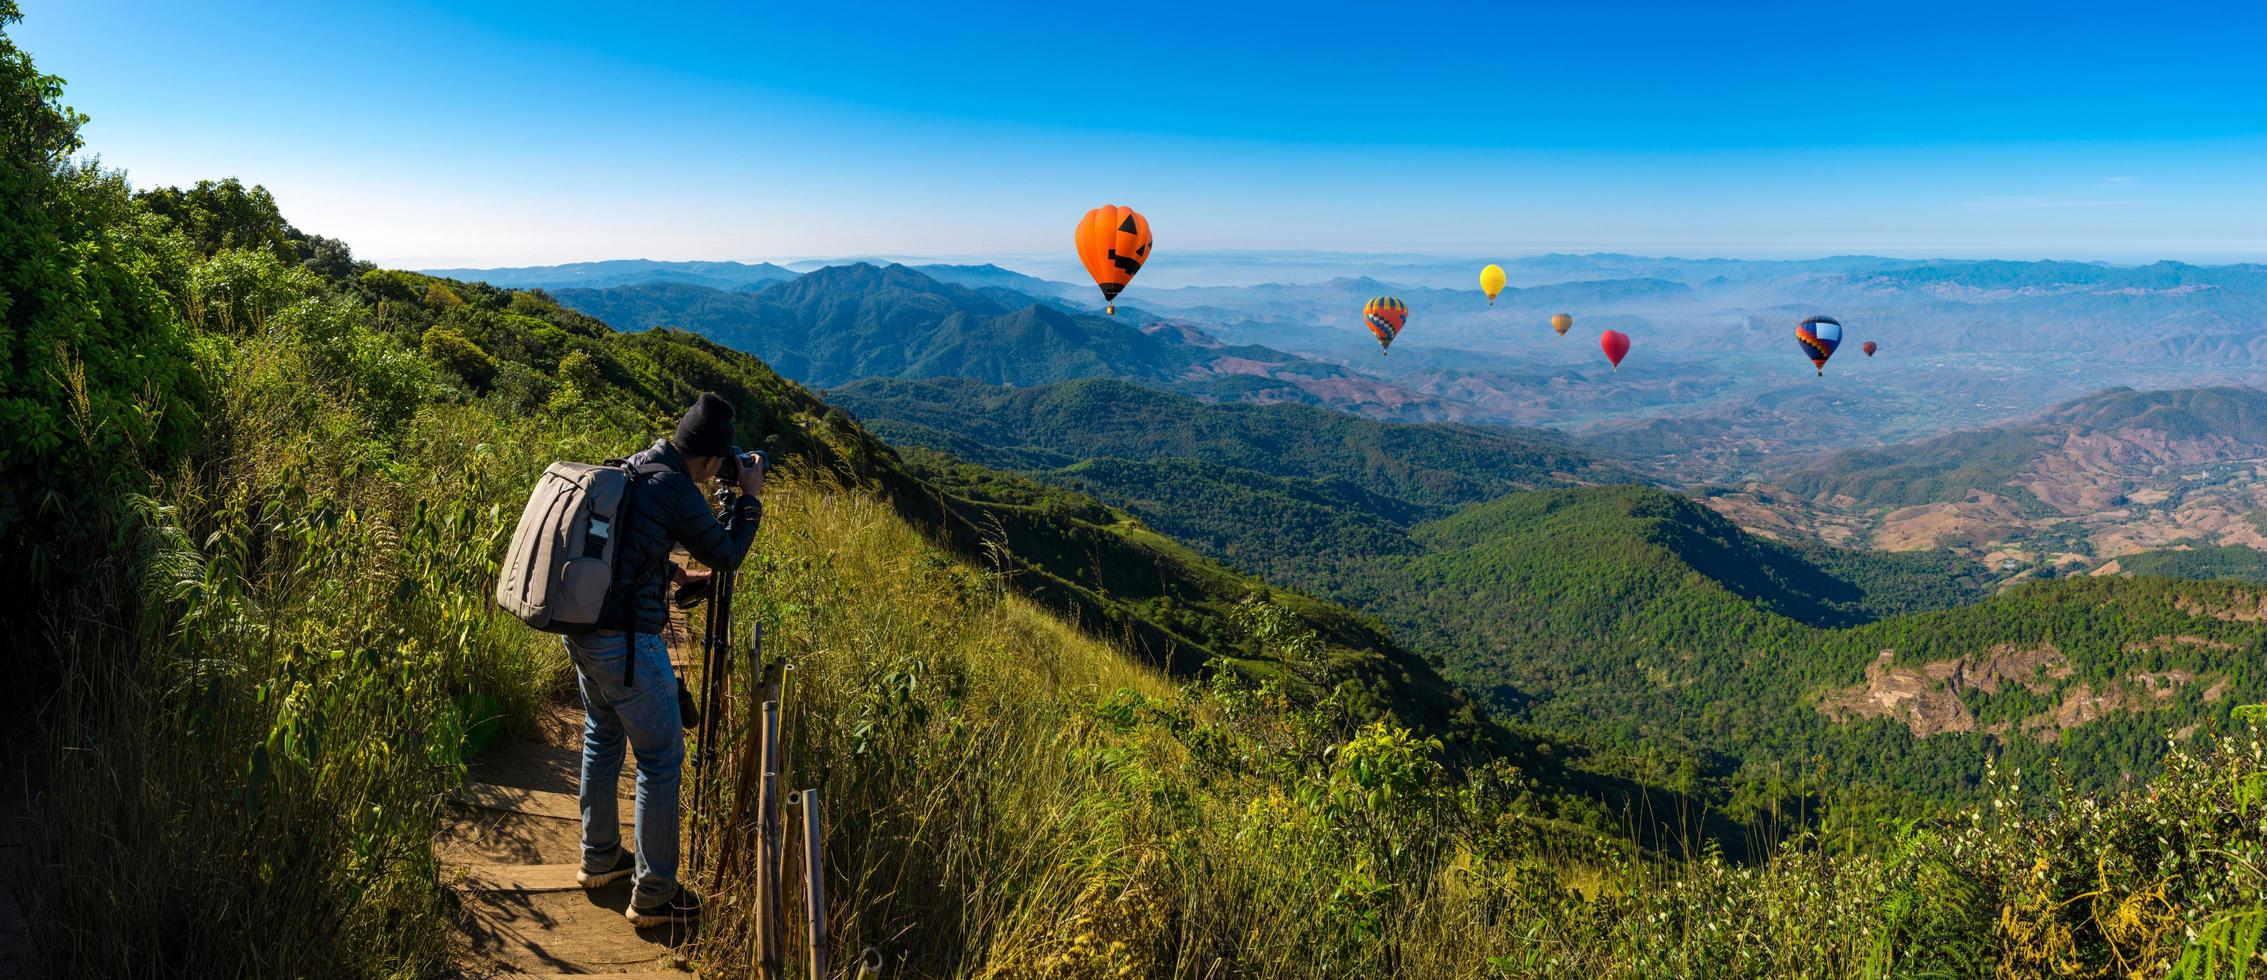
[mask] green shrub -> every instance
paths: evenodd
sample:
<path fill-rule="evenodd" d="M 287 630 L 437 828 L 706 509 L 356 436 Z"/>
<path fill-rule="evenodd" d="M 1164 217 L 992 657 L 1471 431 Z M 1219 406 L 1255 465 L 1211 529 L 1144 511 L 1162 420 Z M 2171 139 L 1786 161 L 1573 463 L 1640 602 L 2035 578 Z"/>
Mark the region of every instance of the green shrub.
<path fill-rule="evenodd" d="M 476 387 L 485 387 L 497 375 L 498 365 L 483 349 L 453 329 L 437 325 L 427 329 L 422 337 L 421 348 L 426 358 L 442 368 L 455 374 Z"/>
<path fill-rule="evenodd" d="M 561 357 L 557 374 L 568 391 L 585 396 L 598 392 L 605 381 L 602 369 L 588 353 L 581 350 L 574 350 Z"/>
<path fill-rule="evenodd" d="M 0 474 L 0 547 L 11 559 L 0 563 L 0 590 L 13 597 L 27 594 L 21 586 L 45 574 L 53 555 L 105 548 L 102 524 L 120 486 L 138 477 L 143 466 L 167 467 L 190 448 L 203 396 L 189 357 L 188 336 L 168 302 L 162 284 L 179 276 L 178 255 L 133 206 L 122 177 L 70 163 L 84 118 L 61 105 L 61 80 L 41 73 L 5 32 L 20 15 L 14 0 L 0 0 L 0 324 Z"/>
<path fill-rule="evenodd" d="M 197 329 L 227 333 L 263 330 L 270 319 L 290 304 L 316 292 L 321 286 L 320 277 L 310 270 L 263 250 L 228 249 L 217 252 L 192 267 L 186 279 L 185 303 L 190 324 Z"/>
<path fill-rule="evenodd" d="M 427 308 L 436 312 L 443 312 L 450 309 L 465 306 L 465 301 L 446 285 L 438 281 L 434 281 L 428 284 L 422 301 Z"/>

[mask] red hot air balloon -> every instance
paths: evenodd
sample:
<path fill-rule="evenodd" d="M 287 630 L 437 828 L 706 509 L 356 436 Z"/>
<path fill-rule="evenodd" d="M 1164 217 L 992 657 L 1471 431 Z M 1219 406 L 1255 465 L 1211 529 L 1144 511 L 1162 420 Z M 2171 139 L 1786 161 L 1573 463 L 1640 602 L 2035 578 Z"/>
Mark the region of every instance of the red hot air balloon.
<path fill-rule="evenodd" d="M 1603 332 L 1600 338 L 1600 346 L 1615 370 L 1630 348 L 1630 339 L 1626 334 L 1612 329 Z"/>
<path fill-rule="evenodd" d="M 1866 341 L 1861 345 L 1861 349 L 1866 356 L 1870 358 L 1875 355 L 1877 348 L 1876 342 L 1871 341 Z"/>

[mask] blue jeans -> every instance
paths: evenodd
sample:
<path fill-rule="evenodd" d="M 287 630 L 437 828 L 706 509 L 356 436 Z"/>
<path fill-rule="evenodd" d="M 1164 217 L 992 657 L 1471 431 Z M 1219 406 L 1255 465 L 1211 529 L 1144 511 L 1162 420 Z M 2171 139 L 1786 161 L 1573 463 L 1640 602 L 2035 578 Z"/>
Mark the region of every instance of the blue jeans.
<path fill-rule="evenodd" d="M 679 851 L 680 775 L 684 746 L 674 675 L 665 642 L 660 636 L 628 633 L 613 636 L 587 635 L 564 638 L 575 667 L 586 712 L 579 788 L 582 829 L 582 868 L 597 872 L 612 865 L 620 846 L 617 788 L 626 739 L 637 760 L 635 819 L 636 855 L 634 902 L 651 907 L 675 895 Z M 633 640 L 637 660 L 633 686 L 623 687 L 624 660 Z"/>

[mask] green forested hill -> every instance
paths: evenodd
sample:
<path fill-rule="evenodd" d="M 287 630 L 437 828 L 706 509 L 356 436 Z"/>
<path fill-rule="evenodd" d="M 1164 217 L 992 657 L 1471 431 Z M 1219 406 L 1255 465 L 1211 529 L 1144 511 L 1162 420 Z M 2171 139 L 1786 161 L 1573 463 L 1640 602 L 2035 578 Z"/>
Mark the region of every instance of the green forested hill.
<path fill-rule="evenodd" d="M 1380 496 L 1400 499 L 1427 509 L 1452 508 L 1514 490 L 1623 475 L 1618 467 L 1602 462 L 1547 431 L 1459 425 L 1389 423 L 1302 405 L 1217 405 L 1123 381 L 1095 380 L 1014 389 L 956 379 L 917 380 L 873 379 L 828 390 L 828 397 L 860 416 L 954 433 L 975 451 L 1047 450 L 1068 459 L 1176 457 L 1194 459 L 1283 477 L 1351 481 Z"/>
<path fill-rule="evenodd" d="M 1876 787 L 1929 799 L 1956 799 L 1980 787 L 1987 755 L 2034 767 L 2053 757 L 2080 784 L 2101 789 L 2154 766 L 2167 731 L 2223 724 L 2230 707 L 2267 694 L 2258 663 L 2267 635 L 2254 614 L 2261 596 L 2233 586 L 2157 579 L 2064 581 L 2035 584 L 1984 600 L 1937 557 L 1840 552 L 1836 562 L 1747 536 L 1692 500 L 1639 487 L 1596 487 L 1516 494 L 1417 529 L 1423 555 L 1382 561 L 1346 595 L 1375 595 L 1375 609 L 1421 649 L 1445 651 L 1455 674 L 1546 729 L 1569 730 L 1651 762 L 1652 776 L 1697 789 L 1717 778 L 1734 798 L 1749 798 L 1803 766 L 1839 787 Z M 1823 708 L 1843 694 L 1868 703 L 1868 670 L 1885 650 L 1890 668 L 1914 668 L 1910 697 L 1877 717 L 1854 709 L 1837 721 Z"/>
<path fill-rule="evenodd" d="M 1123 381 L 1099 379 L 1014 389 L 959 379 L 870 379 L 828 391 L 827 396 L 899 443 L 924 446 L 1081 490 L 1126 508 L 1150 525 L 1233 565 L 1283 583 L 1319 588 L 1338 572 L 1385 554 L 1413 552 L 1408 526 L 1513 490 L 1619 478 L 1625 474 L 1549 433 L 1462 425 L 1384 423 L 1309 405 L 1220 405 Z"/>
<path fill-rule="evenodd" d="M 2267 554 L 2249 547 L 2204 545 L 2178 548 L 2157 549 L 2121 556 L 2115 560 L 2120 572 L 2127 575 L 2157 576 L 2195 580 L 2227 580 L 2267 586 Z"/>

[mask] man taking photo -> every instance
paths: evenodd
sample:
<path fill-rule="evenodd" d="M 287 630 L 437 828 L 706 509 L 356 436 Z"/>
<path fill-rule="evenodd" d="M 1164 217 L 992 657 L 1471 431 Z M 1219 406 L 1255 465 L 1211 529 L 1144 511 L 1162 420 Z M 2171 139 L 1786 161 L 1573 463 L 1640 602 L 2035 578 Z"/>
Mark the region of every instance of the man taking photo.
<path fill-rule="evenodd" d="M 579 786 L 583 856 L 577 882 L 592 890 L 635 873 L 633 895 L 625 914 L 636 928 L 694 921 L 700 913 L 700 898 L 678 882 L 680 770 L 685 748 L 676 679 L 663 636 L 669 614 L 666 586 L 680 574 L 669 558 L 673 546 L 682 545 L 691 557 L 714 570 L 735 570 L 750 550 L 760 519 L 765 465 L 734 456 L 733 405 L 712 392 L 701 397 L 682 418 L 672 436 L 629 458 L 634 482 L 619 548 L 616 579 L 594 631 L 566 637 L 586 712 Z M 626 740 L 637 761 L 634 854 L 620 841 L 617 790 Z M 700 490 L 730 464 L 736 469 L 736 492 L 720 521 Z"/>

